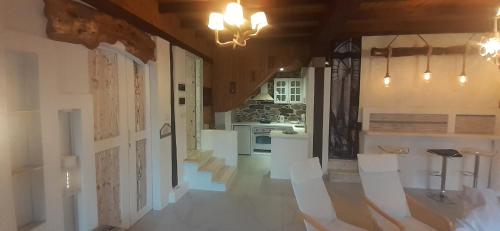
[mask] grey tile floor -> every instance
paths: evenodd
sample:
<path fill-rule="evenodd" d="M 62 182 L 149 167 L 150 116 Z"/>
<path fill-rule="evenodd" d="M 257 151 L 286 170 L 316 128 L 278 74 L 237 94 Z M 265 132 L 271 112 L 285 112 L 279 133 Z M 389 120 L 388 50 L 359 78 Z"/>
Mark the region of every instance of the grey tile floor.
<path fill-rule="evenodd" d="M 289 180 L 274 180 L 269 178 L 270 158 L 265 156 L 240 156 L 238 170 L 235 181 L 228 192 L 190 191 L 176 203 L 168 206 L 161 211 L 152 211 L 128 230 L 135 231 L 257 231 L 286 231 L 305 230 L 304 224 L 298 217 L 298 209 Z M 361 199 L 363 194 L 361 184 L 341 183 L 332 184 L 326 181 L 326 186 L 332 197 L 339 218 L 345 221 L 370 230 L 375 230 L 368 212 Z M 436 207 L 438 211 L 453 218 L 460 215 L 455 204 L 444 208 L 438 204 L 425 198 L 425 192 L 421 190 L 410 190 L 414 195 L 425 203 Z"/>

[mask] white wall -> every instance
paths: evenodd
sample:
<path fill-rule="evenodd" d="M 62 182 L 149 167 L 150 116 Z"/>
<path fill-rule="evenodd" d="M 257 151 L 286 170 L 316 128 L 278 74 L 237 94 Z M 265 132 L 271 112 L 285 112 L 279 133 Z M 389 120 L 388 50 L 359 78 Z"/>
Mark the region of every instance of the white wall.
<path fill-rule="evenodd" d="M 391 59 L 390 73 L 392 77 L 392 82 L 389 88 L 384 87 L 383 81 L 386 71 L 386 59 L 382 57 L 370 57 L 370 49 L 374 47 L 384 48 L 395 36 L 375 36 L 371 37 L 363 37 L 362 44 L 361 84 L 360 101 L 360 121 L 364 109 L 374 109 L 390 112 L 428 113 L 434 111 L 440 111 L 446 114 L 456 111 L 478 112 L 491 110 L 498 111 L 500 96 L 500 70 L 494 65 L 486 61 L 477 54 L 468 54 L 467 59 L 466 71 L 470 81 L 463 87 L 458 84 L 457 77 L 461 72 L 462 66 L 462 55 L 432 56 L 430 66 L 432 74 L 432 80 L 428 83 L 423 82 L 422 75 L 426 68 L 426 56 L 397 57 Z M 426 153 L 427 148 L 453 148 L 458 149 L 470 147 L 486 150 L 493 150 L 493 144 L 491 140 L 453 138 L 377 136 L 363 136 L 360 145 L 363 153 L 379 153 L 377 145 L 388 145 L 410 147 L 410 155 L 400 158 L 401 171 L 403 184 L 408 187 L 427 188 L 439 188 L 439 177 L 429 177 L 430 170 L 440 170 L 440 159 Z M 433 47 L 445 47 L 464 44 L 471 34 L 442 34 L 438 35 L 422 35 Z M 464 163 L 462 159 L 457 159 L 449 162 L 449 168 L 447 184 L 448 189 L 460 189 L 467 179 L 461 176 Z M 426 46 L 416 35 L 405 35 L 399 37 L 392 46 L 400 47 Z M 487 182 L 487 175 L 484 170 L 488 167 L 489 160 L 482 160 L 480 186 L 484 187 Z M 479 39 L 481 35 L 476 35 L 475 40 Z"/>
<path fill-rule="evenodd" d="M 433 76 L 430 83 L 424 83 L 422 75 L 426 68 L 426 56 L 416 56 L 392 58 L 390 71 L 392 78 L 392 82 L 390 88 L 385 88 L 383 84 L 383 78 L 386 72 L 386 59 L 382 57 L 370 57 L 370 51 L 372 47 L 384 48 L 395 36 L 375 36 L 371 37 L 363 37 L 362 44 L 361 90 L 360 99 L 360 107 L 414 108 L 419 107 L 462 108 L 469 107 L 498 108 L 500 99 L 500 70 L 494 65 L 486 61 L 477 54 L 468 54 L 466 70 L 470 82 L 464 87 L 458 86 L 457 76 L 461 73 L 462 55 L 432 56 L 430 66 Z M 442 34 L 438 35 L 422 35 L 433 47 L 444 47 L 464 44 L 471 34 Z M 392 46 L 398 47 L 426 46 L 416 35 L 405 35 L 399 37 Z M 480 35 L 476 35 L 475 40 L 480 39 Z"/>
<path fill-rule="evenodd" d="M 6 137 L 5 79 L 4 64 L 4 50 L 11 50 L 35 53 L 38 57 L 40 90 L 40 102 L 42 126 L 42 141 L 44 157 L 44 174 L 46 205 L 46 222 L 34 230 L 64 230 L 62 195 L 60 148 L 61 139 L 58 130 L 59 123 L 57 111 L 63 109 L 76 109 L 81 110 L 81 135 L 80 140 L 82 145 L 78 148 L 81 162 L 82 186 L 79 209 L 81 230 L 90 230 L 97 226 L 97 200 L 95 184 L 95 169 L 93 127 L 93 112 L 92 99 L 89 89 L 88 64 L 88 50 L 84 46 L 53 41 L 46 38 L 45 31 L 46 20 L 43 13 L 43 0 L 18 0 L 14 1 L 0 0 L 0 186 L 0 231 L 7 231 L 16 230 L 12 189 L 10 159 Z M 166 206 L 171 188 L 171 138 L 159 139 L 159 129 L 164 122 L 171 123 L 170 112 L 170 68 L 169 43 L 158 38 L 157 63 L 150 63 L 151 93 L 153 162 L 154 180 L 153 196 L 155 209 L 160 209 Z M 123 46 L 113 46 L 118 52 L 127 55 L 123 50 Z M 177 137 L 184 137 L 180 133 Z M 179 124 L 178 131 L 182 130 Z"/>
<path fill-rule="evenodd" d="M 177 150 L 178 182 L 181 186 L 185 185 L 183 174 L 183 168 L 182 168 L 184 160 L 187 158 L 187 132 L 186 109 L 186 104 L 182 105 L 179 104 L 179 98 L 186 98 L 186 91 L 179 91 L 178 86 L 180 84 L 186 84 L 186 59 L 187 51 L 174 45 L 173 50 L 174 78 L 174 100 L 176 121 L 176 132 Z"/>
<path fill-rule="evenodd" d="M 42 126 L 42 141 L 44 157 L 44 174 L 47 222 L 36 230 L 63 230 L 62 192 L 59 144 L 61 140 L 56 129 L 59 125 L 57 111 L 70 106 L 82 110 L 82 116 L 87 119 L 81 125 L 92 128 L 92 114 L 89 107 L 89 98 L 80 94 L 88 92 L 88 75 L 87 50 L 82 46 L 56 42 L 46 39 L 45 32 L 45 24 L 46 20 L 43 16 L 43 1 L 35 0 L 25 0 L 13 1 L 1 0 L 0 5 L 0 48 L 2 53 L 7 50 L 25 51 L 36 54 L 38 59 L 40 91 L 40 102 Z M 4 107 L 5 99 L 4 90 L 0 90 L 0 151 L 0 185 L 0 230 L 16 230 L 12 189 L 10 159 L 6 144 L 5 119 Z M 82 182 L 94 182 L 94 190 L 86 190 L 93 185 L 82 189 L 82 197 L 87 200 L 81 211 L 83 219 L 79 222 L 89 229 L 97 225 L 95 191 L 95 172 L 88 169 L 82 169 Z M 95 162 L 89 153 L 82 153 L 81 163 L 82 167 L 91 167 Z M 81 137 L 82 143 L 87 145 L 79 150 L 85 152 L 93 151 L 88 146 L 92 147 L 94 138 Z M 0 68 L 0 88 L 5 86 L 4 68 Z M 75 97 L 69 97 L 63 93 L 76 93 Z M 85 130 L 81 133 L 91 135 L 93 131 Z M 74 99 L 71 104 L 67 103 L 67 99 Z"/>
<path fill-rule="evenodd" d="M 172 171 L 171 158 L 171 135 L 160 140 L 160 134 L 159 129 L 167 122 L 170 126 L 172 121 L 171 114 L 171 108 L 170 103 L 171 99 L 170 58 L 170 43 L 160 38 L 156 38 L 157 47 L 156 54 L 156 63 L 151 65 L 151 110 L 152 132 L 152 138 L 153 164 L 153 209 L 158 210 L 163 209 L 168 203 L 168 197 L 171 190 L 172 181 L 171 180 Z"/>

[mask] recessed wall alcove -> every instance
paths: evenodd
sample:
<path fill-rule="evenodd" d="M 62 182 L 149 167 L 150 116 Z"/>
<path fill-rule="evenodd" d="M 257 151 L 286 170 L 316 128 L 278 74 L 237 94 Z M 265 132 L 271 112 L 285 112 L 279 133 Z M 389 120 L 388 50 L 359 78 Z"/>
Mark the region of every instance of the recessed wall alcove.
<path fill-rule="evenodd" d="M 39 105 L 39 97 L 38 58 L 36 54 L 16 51 L 7 51 L 5 54 L 6 59 L 7 95 L 7 109 L 8 115 L 7 119 L 8 139 L 8 143 L 10 157 L 16 220 L 18 230 L 30 230 L 44 222 L 46 218 L 44 176 L 43 153 L 41 135 L 41 123 Z"/>

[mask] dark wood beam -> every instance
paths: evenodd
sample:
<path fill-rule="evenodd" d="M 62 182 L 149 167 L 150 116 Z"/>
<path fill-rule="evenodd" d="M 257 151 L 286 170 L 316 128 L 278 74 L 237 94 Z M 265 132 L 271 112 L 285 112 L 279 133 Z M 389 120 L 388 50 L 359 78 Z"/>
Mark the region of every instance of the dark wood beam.
<path fill-rule="evenodd" d="M 464 21 L 452 20 L 404 21 L 379 22 L 375 21 L 351 21 L 347 22 L 343 33 L 364 35 L 384 35 L 407 34 L 428 34 L 451 33 L 481 33 L 491 31 L 493 21 L 489 19 L 477 19 L 475 20 L 468 20 Z"/>
<path fill-rule="evenodd" d="M 392 57 L 401 57 L 410 56 L 427 55 L 428 47 L 393 47 L 392 50 Z M 443 47 L 432 47 L 432 55 L 450 55 L 463 54 L 465 50 L 465 45 L 457 45 L 459 46 Z M 370 55 L 376 57 L 388 57 L 388 48 L 372 48 Z M 474 49 L 468 52 L 478 52 L 478 48 L 472 48 Z"/>
<path fill-rule="evenodd" d="M 160 13 L 174 13 L 197 12 L 207 12 L 219 10 L 223 10 L 227 2 L 220 1 L 193 0 L 195 1 L 159 1 L 159 9 Z M 251 10 L 271 10 L 275 8 L 300 7 L 315 5 L 321 5 L 325 3 L 325 0 L 267 0 L 265 1 L 255 1 L 247 3 L 243 1 L 243 8 Z"/>
<path fill-rule="evenodd" d="M 117 18 L 120 18 L 125 20 L 129 23 L 139 28 L 144 31 L 149 33 L 153 35 L 157 35 L 170 42 L 202 58 L 207 62 L 212 63 L 212 58 L 200 52 L 190 45 L 182 41 L 167 33 L 161 29 L 142 18 L 128 11 L 116 4 L 112 2 L 105 0 L 84 0 L 82 1 L 100 10 L 105 13 Z"/>

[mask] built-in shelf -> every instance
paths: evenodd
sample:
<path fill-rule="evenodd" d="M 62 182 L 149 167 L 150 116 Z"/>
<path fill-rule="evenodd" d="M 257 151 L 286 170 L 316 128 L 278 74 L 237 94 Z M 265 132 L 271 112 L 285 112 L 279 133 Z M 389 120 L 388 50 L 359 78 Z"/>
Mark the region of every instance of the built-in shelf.
<path fill-rule="evenodd" d="M 372 136 L 386 136 L 419 137 L 425 137 L 446 138 L 456 138 L 475 139 L 496 140 L 500 140 L 500 136 L 499 135 L 495 135 L 473 134 L 466 134 L 444 133 L 421 133 L 399 132 L 381 132 L 367 131 L 363 131 L 362 133 L 363 135 Z"/>
<path fill-rule="evenodd" d="M 39 165 L 33 165 L 31 166 L 25 166 L 18 168 L 12 170 L 12 175 L 18 175 L 32 173 L 34 172 L 43 170 L 43 166 Z"/>
<path fill-rule="evenodd" d="M 38 55 L 31 53 L 12 51 L 7 51 L 5 55 L 6 86 L 7 118 L 9 149 L 13 187 L 13 199 L 15 203 L 15 212 L 16 216 L 17 230 L 24 231 L 32 230 L 43 223 L 46 218 L 45 184 L 44 180 L 43 157 L 43 152 L 41 134 L 41 127 L 39 98 Z"/>

